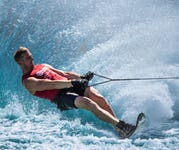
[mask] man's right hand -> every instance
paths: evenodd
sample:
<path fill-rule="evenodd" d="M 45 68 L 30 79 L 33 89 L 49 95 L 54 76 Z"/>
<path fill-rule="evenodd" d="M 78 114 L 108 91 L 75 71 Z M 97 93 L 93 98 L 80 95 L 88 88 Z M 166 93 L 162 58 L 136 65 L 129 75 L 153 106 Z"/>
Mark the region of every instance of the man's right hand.
<path fill-rule="evenodd" d="M 90 71 L 89 70 L 86 74 L 81 76 L 81 79 L 85 79 L 89 81 L 92 80 L 92 79 L 94 75 L 94 73 Z"/>
<path fill-rule="evenodd" d="M 73 86 L 73 87 L 78 88 L 84 88 L 84 89 L 88 87 L 88 80 L 84 79 L 74 79 L 76 80 L 72 80 L 71 83 Z"/>

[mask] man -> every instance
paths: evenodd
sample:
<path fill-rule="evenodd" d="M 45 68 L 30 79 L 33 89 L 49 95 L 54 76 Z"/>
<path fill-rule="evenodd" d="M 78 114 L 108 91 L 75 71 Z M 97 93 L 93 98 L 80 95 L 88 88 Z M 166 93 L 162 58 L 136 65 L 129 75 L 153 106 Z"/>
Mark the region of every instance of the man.
<path fill-rule="evenodd" d="M 33 58 L 31 52 L 25 47 L 19 47 L 19 49 L 15 52 L 14 57 L 15 61 L 18 63 L 22 70 L 23 75 L 22 78 L 22 82 L 25 88 L 33 95 L 42 98 L 48 99 L 52 102 L 56 103 L 58 108 L 62 111 L 67 110 L 74 108 L 76 109 L 78 108 L 85 109 L 92 112 L 97 117 L 102 120 L 114 126 L 120 134 L 122 138 L 128 137 L 134 132 L 135 126 L 128 124 L 123 121 L 117 119 L 112 109 L 105 99 L 98 91 L 93 88 L 88 86 L 88 81 L 92 79 L 93 73 L 89 72 L 84 76 L 79 76 L 81 75 L 71 72 L 65 72 L 56 69 L 49 65 L 45 64 L 40 64 L 34 65 Z"/>

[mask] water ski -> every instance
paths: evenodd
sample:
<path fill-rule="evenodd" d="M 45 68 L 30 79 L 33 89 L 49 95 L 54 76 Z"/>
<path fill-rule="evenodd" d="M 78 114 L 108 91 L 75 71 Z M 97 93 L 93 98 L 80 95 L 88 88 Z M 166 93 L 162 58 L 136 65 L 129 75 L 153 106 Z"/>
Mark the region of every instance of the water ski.
<path fill-rule="evenodd" d="M 137 118 L 135 127 L 136 127 L 133 133 L 145 122 L 145 114 L 144 113 L 140 113 Z M 130 137 L 132 135 L 131 133 Z"/>
<path fill-rule="evenodd" d="M 122 139 L 131 137 L 134 133 L 145 121 L 145 115 L 144 113 L 140 113 L 137 118 L 136 123 L 135 125 L 131 125 L 126 123 L 122 121 L 122 122 L 117 126 L 121 129 L 123 130 L 119 131 L 119 133 Z"/>

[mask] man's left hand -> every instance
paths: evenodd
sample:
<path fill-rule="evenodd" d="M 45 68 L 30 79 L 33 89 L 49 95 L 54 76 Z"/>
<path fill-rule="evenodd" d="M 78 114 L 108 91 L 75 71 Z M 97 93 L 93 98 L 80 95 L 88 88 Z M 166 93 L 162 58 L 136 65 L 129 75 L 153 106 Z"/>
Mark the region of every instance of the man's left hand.
<path fill-rule="evenodd" d="M 88 80 L 84 79 L 74 79 L 76 80 L 72 80 L 71 82 L 73 86 L 73 87 L 77 88 L 81 88 L 81 87 L 85 89 L 86 88 L 88 87 Z"/>

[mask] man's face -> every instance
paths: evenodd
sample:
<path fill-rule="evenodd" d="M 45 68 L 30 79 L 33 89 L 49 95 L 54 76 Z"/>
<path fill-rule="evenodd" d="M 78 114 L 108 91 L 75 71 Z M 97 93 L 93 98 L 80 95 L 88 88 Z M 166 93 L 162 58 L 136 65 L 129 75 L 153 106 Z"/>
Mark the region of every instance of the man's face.
<path fill-rule="evenodd" d="M 25 65 L 26 66 L 31 66 L 35 63 L 33 63 L 33 58 L 31 53 L 30 52 L 26 52 L 22 55 L 22 59 L 20 60 L 21 64 Z"/>

